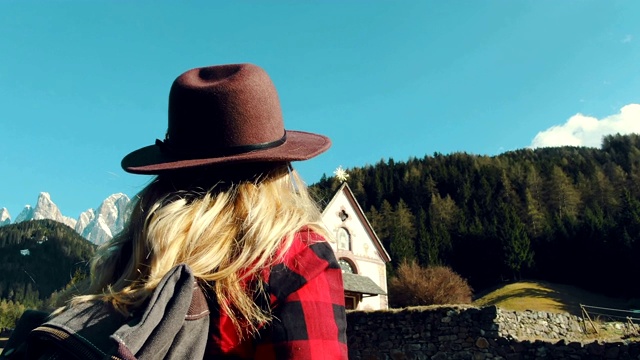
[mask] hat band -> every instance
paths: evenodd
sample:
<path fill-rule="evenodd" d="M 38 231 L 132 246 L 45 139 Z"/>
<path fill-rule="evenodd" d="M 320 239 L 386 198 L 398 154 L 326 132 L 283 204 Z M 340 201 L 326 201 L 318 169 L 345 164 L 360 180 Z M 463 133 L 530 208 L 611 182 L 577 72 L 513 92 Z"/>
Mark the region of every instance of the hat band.
<path fill-rule="evenodd" d="M 277 147 L 285 143 L 287 138 L 286 133 L 280 139 L 270 142 L 261 143 L 227 147 L 225 148 L 203 149 L 180 149 L 172 145 L 168 138 L 163 141 L 158 139 L 156 139 L 155 145 L 159 147 L 161 152 L 167 155 L 172 155 L 176 156 L 196 159 L 199 158 L 209 158 L 229 156 L 260 150 L 264 150 Z"/>

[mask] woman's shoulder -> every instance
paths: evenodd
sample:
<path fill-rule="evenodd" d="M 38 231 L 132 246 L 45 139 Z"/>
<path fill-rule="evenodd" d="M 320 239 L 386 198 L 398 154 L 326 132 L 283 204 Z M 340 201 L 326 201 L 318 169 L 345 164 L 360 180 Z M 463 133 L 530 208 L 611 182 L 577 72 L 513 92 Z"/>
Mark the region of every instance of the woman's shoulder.
<path fill-rule="evenodd" d="M 312 264 L 319 261 L 329 266 L 335 262 L 337 264 L 333 251 L 330 245 L 323 235 L 308 227 L 303 227 L 294 234 L 294 238 L 290 247 L 283 255 L 283 263 L 294 267 L 301 261 L 308 264 Z"/>
<path fill-rule="evenodd" d="M 292 246 L 301 249 L 307 247 L 316 243 L 324 243 L 328 245 L 327 240 L 322 234 L 310 227 L 306 226 L 298 230 L 294 235 L 294 240 Z"/>
<path fill-rule="evenodd" d="M 322 235 L 309 228 L 301 228 L 294 236 L 293 243 L 285 253 L 281 256 L 281 260 L 272 266 L 269 272 L 268 279 L 270 290 L 277 298 L 282 299 L 298 289 L 308 282 L 326 271 L 341 270 L 330 245 Z"/>

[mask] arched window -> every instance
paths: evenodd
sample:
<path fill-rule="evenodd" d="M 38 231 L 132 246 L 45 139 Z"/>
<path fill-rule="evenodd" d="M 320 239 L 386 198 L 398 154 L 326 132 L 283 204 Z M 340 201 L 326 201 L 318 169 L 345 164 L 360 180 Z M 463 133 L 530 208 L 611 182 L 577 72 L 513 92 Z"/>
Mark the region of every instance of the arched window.
<path fill-rule="evenodd" d="M 339 250 L 351 250 L 351 247 L 350 234 L 346 228 L 342 227 L 340 227 L 337 231 L 337 246 Z"/>
<path fill-rule="evenodd" d="M 351 262 L 343 258 L 340 258 L 338 261 L 343 273 L 350 273 L 355 274 L 356 272 L 355 268 L 354 267 Z"/>

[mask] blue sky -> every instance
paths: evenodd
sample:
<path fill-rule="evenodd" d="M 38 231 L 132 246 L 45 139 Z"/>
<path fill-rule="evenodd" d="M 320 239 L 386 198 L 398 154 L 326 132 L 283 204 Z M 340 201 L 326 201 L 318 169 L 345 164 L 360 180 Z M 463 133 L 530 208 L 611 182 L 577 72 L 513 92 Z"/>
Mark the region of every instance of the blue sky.
<path fill-rule="evenodd" d="M 95 208 L 109 195 L 120 191 L 132 196 L 148 182 L 150 177 L 126 174 L 119 166 L 122 156 L 165 135 L 168 90 L 175 77 L 190 68 L 216 64 L 249 62 L 262 66 L 271 76 L 279 92 L 287 128 L 322 133 L 332 138 L 334 145 L 328 152 L 308 162 L 294 164 L 309 184 L 341 165 L 346 168 L 375 163 L 382 159 L 404 160 L 431 154 L 457 152 L 492 155 L 529 146 L 585 145 L 597 146 L 603 133 L 640 131 L 640 62 L 640 1 L 475 0 L 461 1 L 333 1 L 239 2 L 9 1 L 0 1 L 0 207 L 6 207 L 14 219 L 26 203 L 34 205 L 40 191 L 47 191 L 65 215 L 75 217 L 88 208 Z"/>

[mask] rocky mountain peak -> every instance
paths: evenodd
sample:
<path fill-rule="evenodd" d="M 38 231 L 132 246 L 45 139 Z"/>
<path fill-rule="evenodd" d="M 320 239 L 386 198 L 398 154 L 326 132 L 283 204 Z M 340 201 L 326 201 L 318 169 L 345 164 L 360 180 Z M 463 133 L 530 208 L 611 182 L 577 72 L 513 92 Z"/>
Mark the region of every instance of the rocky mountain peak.
<path fill-rule="evenodd" d="M 130 214 L 129 206 L 130 200 L 128 196 L 122 193 L 118 193 L 110 196 L 102 202 L 100 206 L 93 212 L 84 212 L 77 222 L 87 223 L 83 226 L 77 226 L 76 231 L 86 238 L 95 243 L 100 244 L 111 239 L 114 235 L 118 233 L 123 229 L 124 225 Z"/>
<path fill-rule="evenodd" d="M 0 226 L 7 225 L 11 223 L 11 217 L 7 209 L 3 207 L 3 208 L 0 209 Z"/>
<path fill-rule="evenodd" d="M 127 195 L 120 193 L 114 194 L 105 199 L 96 210 L 90 209 L 80 214 L 77 220 L 63 215 L 57 206 L 52 200 L 50 194 L 45 191 L 39 194 L 35 207 L 27 204 L 15 220 L 15 223 L 32 220 L 49 219 L 63 223 L 71 227 L 78 233 L 90 241 L 99 244 L 109 240 L 116 234 L 121 231 L 130 213 L 129 205 L 130 201 Z M 0 226 L 12 223 L 7 209 L 3 208 L 0 211 Z"/>
<path fill-rule="evenodd" d="M 33 219 L 33 209 L 30 204 L 29 206 L 28 203 L 18 215 L 15 220 L 15 223 L 26 221 Z"/>

